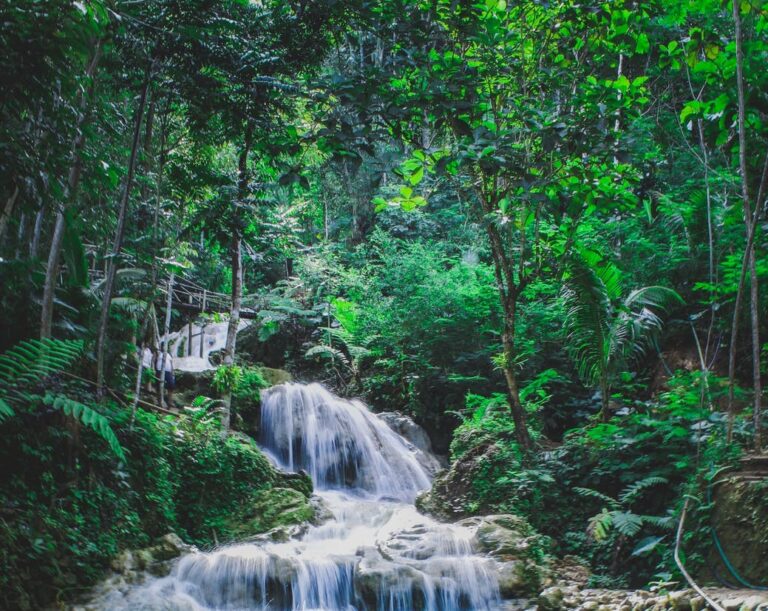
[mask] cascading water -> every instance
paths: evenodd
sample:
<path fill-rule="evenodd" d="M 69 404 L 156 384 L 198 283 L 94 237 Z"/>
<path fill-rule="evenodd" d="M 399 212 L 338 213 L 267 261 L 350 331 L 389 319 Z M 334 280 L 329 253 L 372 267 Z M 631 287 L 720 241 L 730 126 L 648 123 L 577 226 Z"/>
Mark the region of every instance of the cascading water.
<path fill-rule="evenodd" d="M 279 543 L 248 543 L 226 546 L 210 553 L 192 553 L 181 558 L 170 575 L 106 599 L 102 608 L 117 609 L 339 610 L 374 609 L 382 611 L 497 609 L 500 603 L 495 560 L 472 553 L 472 531 L 458 526 L 441 524 L 419 514 L 412 504 L 417 494 L 430 486 L 431 475 L 418 451 L 358 402 L 340 399 L 319 385 L 285 384 L 272 389 L 263 396 L 260 444 L 279 466 L 289 471 L 305 470 L 312 476 L 318 496 L 334 516 L 318 526 L 311 526 L 300 539 Z"/>

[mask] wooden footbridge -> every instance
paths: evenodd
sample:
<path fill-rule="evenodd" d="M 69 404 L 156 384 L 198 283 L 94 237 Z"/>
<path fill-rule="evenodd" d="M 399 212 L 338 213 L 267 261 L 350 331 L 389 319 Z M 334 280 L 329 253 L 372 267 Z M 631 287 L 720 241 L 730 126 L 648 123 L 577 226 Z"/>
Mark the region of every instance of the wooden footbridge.
<path fill-rule="evenodd" d="M 158 301 L 157 305 L 164 307 L 167 302 L 169 290 L 171 293 L 172 308 L 192 313 L 229 313 L 231 309 L 231 295 L 209 290 L 187 279 L 174 276 L 172 280 L 170 276 L 158 282 L 158 289 L 156 297 Z M 258 298 L 254 295 L 245 295 L 242 299 L 240 317 L 244 319 L 252 319 L 256 318 L 258 307 Z M 91 284 L 102 281 L 105 275 L 102 270 L 90 269 Z"/>

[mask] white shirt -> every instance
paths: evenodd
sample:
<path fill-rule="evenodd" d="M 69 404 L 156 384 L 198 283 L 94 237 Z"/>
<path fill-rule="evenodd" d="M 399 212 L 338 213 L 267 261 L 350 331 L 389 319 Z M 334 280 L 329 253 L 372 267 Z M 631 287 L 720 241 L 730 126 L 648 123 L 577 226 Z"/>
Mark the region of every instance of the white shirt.
<path fill-rule="evenodd" d="M 142 354 L 142 367 L 152 369 L 152 360 L 153 356 L 152 352 L 149 348 L 145 347 Z"/>

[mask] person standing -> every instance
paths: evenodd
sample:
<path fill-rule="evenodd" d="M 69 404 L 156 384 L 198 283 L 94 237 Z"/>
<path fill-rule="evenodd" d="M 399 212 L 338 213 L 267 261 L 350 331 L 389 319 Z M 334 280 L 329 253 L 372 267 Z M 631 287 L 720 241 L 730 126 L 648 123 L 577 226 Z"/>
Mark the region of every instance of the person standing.
<path fill-rule="evenodd" d="M 149 346 L 145 346 L 142 353 L 142 376 L 145 381 L 147 393 L 152 391 L 152 383 L 155 379 L 154 366 L 153 368 L 154 358 L 154 352 Z"/>
<path fill-rule="evenodd" d="M 173 392 L 173 388 L 175 384 L 173 358 L 169 352 L 164 352 L 161 350 L 157 352 L 155 362 L 155 368 L 157 380 L 157 391 L 158 403 L 162 406 L 166 406 L 162 392 L 164 386 L 169 408 L 172 407 Z"/>
<path fill-rule="evenodd" d="M 170 353 L 163 354 L 158 356 L 158 370 L 161 366 L 163 370 L 160 375 L 163 375 L 167 406 L 170 408 L 174 408 L 173 399 L 173 393 L 175 386 L 175 381 L 173 357 Z"/>

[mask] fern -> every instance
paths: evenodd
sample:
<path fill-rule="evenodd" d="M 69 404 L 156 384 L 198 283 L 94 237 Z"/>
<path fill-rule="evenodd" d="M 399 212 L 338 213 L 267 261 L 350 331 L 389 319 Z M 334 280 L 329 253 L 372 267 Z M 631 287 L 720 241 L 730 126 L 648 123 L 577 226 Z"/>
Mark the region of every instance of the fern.
<path fill-rule="evenodd" d="M 592 489 L 577 487 L 573 488 L 576 493 L 582 496 L 596 498 L 606 503 L 611 507 L 617 507 L 619 506 L 618 502 L 614 499 L 604 494 Z"/>
<path fill-rule="evenodd" d="M 607 537 L 613 522 L 613 512 L 609 512 L 604 508 L 600 513 L 590 518 L 588 526 L 588 531 L 595 540 L 599 542 L 603 540 Z"/>
<path fill-rule="evenodd" d="M 621 504 L 629 504 L 636 500 L 647 488 L 658 485 L 667 483 L 667 478 L 651 476 L 643 479 L 625 488 L 620 495 L 619 500 Z"/>
<path fill-rule="evenodd" d="M 612 523 L 614 528 L 621 534 L 627 537 L 632 537 L 639 533 L 643 525 L 643 521 L 642 517 L 629 511 L 612 511 Z"/>
<path fill-rule="evenodd" d="M 24 341 L 14 346 L 0 356 L 0 398 L 10 403 L 20 399 L 25 399 L 24 389 L 40 383 L 46 378 L 71 366 L 74 361 L 81 356 L 83 349 L 83 341 L 45 339 Z"/>
<path fill-rule="evenodd" d="M 319 345 L 309 348 L 305 353 L 305 358 L 321 357 L 326 358 L 337 359 L 346 365 L 348 365 L 348 360 L 345 354 L 339 350 L 327 345 Z"/>
<path fill-rule="evenodd" d="M 4 400 L 0 398 L 0 423 L 6 419 L 15 415 L 13 408 Z"/>
<path fill-rule="evenodd" d="M 665 478 L 652 476 L 638 481 L 624 488 L 616 499 L 592 489 L 576 487 L 574 491 L 581 496 L 598 499 L 605 504 L 608 508 L 604 506 L 600 512 L 589 519 L 588 526 L 588 531 L 595 541 L 599 542 L 607 538 L 613 530 L 627 538 L 635 537 L 647 525 L 662 529 L 669 529 L 673 523 L 672 516 L 651 516 L 638 514 L 631 510 L 631 505 L 640 498 L 643 492 L 652 486 L 667 483 Z M 643 549 L 642 554 L 649 550 Z"/>
<path fill-rule="evenodd" d="M 65 415 L 79 421 L 84 425 L 89 427 L 102 437 L 108 444 L 115 455 L 121 460 L 125 461 L 125 456 L 124 451 L 112 429 L 107 418 L 92 408 L 84 404 L 69 398 L 65 396 L 49 393 L 44 396 L 44 403 L 56 409 L 63 411 Z"/>
<path fill-rule="evenodd" d="M 0 356 L 0 422 L 14 416 L 17 409 L 40 400 L 40 395 L 35 393 L 35 388 L 44 383 L 47 378 L 68 368 L 82 355 L 84 348 L 83 341 L 44 339 L 24 341 L 14 346 Z M 43 403 L 61 411 L 97 432 L 109 445 L 115 455 L 121 460 L 125 460 L 124 452 L 106 417 L 86 405 L 62 395 L 47 393 L 43 398 Z"/>

